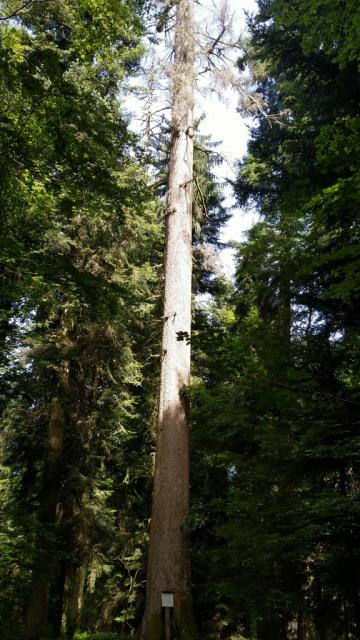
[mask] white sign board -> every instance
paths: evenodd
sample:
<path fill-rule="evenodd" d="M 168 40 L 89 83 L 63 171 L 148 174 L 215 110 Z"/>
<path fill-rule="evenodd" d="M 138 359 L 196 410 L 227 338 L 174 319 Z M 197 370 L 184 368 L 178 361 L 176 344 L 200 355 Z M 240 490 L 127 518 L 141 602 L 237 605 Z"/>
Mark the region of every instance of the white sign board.
<path fill-rule="evenodd" d="M 169 592 L 163 592 L 162 595 L 162 607 L 169 607 L 173 608 L 174 606 L 174 600 L 173 593 Z"/>

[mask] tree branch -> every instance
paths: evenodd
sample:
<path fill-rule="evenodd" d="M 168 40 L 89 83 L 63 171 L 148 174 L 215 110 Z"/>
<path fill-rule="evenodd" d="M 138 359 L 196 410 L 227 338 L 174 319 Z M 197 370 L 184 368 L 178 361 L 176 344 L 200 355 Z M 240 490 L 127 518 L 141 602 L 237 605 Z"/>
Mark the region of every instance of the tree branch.
<path fill-rule="evenodd" d="M 196 175 L 194 175 L 195 183 L 197 187 L 201 199 L 205 218 L 208 218 L 208 214 L 205 200 Z"/>
<path fill-rule="evenodd" d="M 17 16 L 20 12 L 30 5 L 34 0 L 28 0 L 24 2 L 22 6 L 21 6 L 16 10 L 12 13 L 6 16 L 0 17 L 0 21 L 5 21 Z"/>
<path fill-rule="evenodd" d="M 213 42 L 210 48 L 207 50 L 206 55 L 208 56 L 212 54 L 214 52 L 215 48 L 217 45 L 222 39 L 222 38 L 226 31 L 226 26 L 224 25 L 221 30 L 220 32 Z"/>

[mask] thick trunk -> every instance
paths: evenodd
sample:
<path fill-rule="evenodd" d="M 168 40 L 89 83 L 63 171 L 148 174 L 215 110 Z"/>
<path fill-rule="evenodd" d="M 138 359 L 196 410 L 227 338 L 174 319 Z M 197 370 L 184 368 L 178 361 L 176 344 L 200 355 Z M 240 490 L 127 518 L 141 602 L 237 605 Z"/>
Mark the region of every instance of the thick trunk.
<path fill-rule="evenodd" d="M 50 612 L 49 620 L 53 630 L 53 634 L 55 638 L 59 638 L 61 635 L 63 611 L 64 607 L 64 595 L 67 564 L 64 558 L 62 558 L 58 561 L 58 565 L 55 572 L 56 574 L 52 587 L 52 593 L 50 593 L 50 600 L 52 597 L 53 603 L 53 608 Z"/>
<path fill-rule="evenodd" d="M 172 136 L 170 156 L 167 208 L 164 311 L 159 417 L 148 563 L 146 605 L 142 629 L 142 637 L 151 640 L 160 638 L 164 624 L 162 612 L 162 592 L 174 593 L 174 608 L 171 615 L 171 627 L 177 627 L 177 637 L 191 638 L 195 634 L 192 613 L 189 557 L 187 543 L 186 527 L 189 505 L 189 464 L 188 417 L 182 392 L 190 379 L 190 346 L 188 340 L 191 328 L 192 208 L 194 47 L 193 0 L 180 0 L 177 5 L 175 44 L 175 57 L 172 81 Z"/>
<path fill-rule="evenodd" d="M 305 640 L 305 636 L 304 615 L 304 608 L 302 603 L 298 610 L 297 621 L 297 640 Z"/>
<path fill-rule="evenodd" d="M 64 413 L 60 400 L 56 396 L 52 403 L 49 425 L 43 477 L 43 488 L 40 496 L 39 519 L 41 526 L 37 542 L 39 552 L 37 560 L 33 568 L 27 612 L 27 627 L 26 636 L 27 640 L 42 640 L 50 637 L 48 617 L 49 596 L 54 565 L 54 530 L 60 483 L 60 472 L 65 423 Z"/>
<path fill-rule="evenodd" d="M 64 603 L 62 623 L 62 628 L 67 638 L 73 638 L 75 631 L 79 630 L 81 625 L 81 616 L 83 604 L 87 565 L 85 562 L 80 566 L 71 565 L 68 567 L 65 580 L 64 597 Z"/>
<path fill-rule="evenodd" d="M 279 309 L 278 313 L 279 319 L 279 336 L 280 340 L 279 345 L 279 353 L 282 357 L 284 368 L 284 374 L 286 374 L 286 368 L 290 365 L 291 342 L 291 290 L 289 272 L 289 267 L 285 263 L 281 268 L 280 274 L 279 291 Z"/>

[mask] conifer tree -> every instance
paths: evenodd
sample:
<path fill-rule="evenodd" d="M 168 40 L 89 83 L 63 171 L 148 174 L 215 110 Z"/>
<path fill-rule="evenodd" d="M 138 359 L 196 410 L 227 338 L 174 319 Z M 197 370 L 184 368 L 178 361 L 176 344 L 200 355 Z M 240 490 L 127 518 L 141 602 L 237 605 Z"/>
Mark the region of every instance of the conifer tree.
<path fill-rule="evenodd" d="M 189 472 L 188 413 L 183 392 L 190 381 L 191 282 L 192 262 L 193 118 L 195 44 L 192 0 L 180 0 L 177 4 L 176 13 L 174 59 L 171 78 L 172 103 L 171 108 L 171 135 L 166 212 L 166 234 L 164 300 L 159 413 L 149 550 L 147 580 L 146 603 L 141 636 L 147 640 L 162 638 L 162 593 L 169 592 L 173 594 L 174 603 L 172 625 L 177 628 L 180 638 L 191 638 L 194 634 L 194 625 L 192 617 L 190 569 L 186 521 L 189 509 Z"/>

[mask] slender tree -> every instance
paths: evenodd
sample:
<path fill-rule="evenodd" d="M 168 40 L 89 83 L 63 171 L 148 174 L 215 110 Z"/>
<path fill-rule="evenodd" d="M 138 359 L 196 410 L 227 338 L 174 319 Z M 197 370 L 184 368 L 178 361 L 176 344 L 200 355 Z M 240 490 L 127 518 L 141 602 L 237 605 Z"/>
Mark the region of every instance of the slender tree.
<path fill-rule="evenodd" d="M 165 282 L 159 415 L 147 578 L 146 606 L 142 630 L 142 638 L 161 638 L 161 618 L 162 592 L 173 592 L 174 604 L 172 625 L 177 628 L 179 636 L 189 638 L 195 634 L 192 614 L 190 572 L 186 530 L 186 523 L 189 507 L 189 467 L 188 416 L 183 392 L 190 379 L 191 282 L 192 262 L 193 118 L 194 72 L 195 51 L 194 42 L 193 0 L 179 0 L 176 12 L 174 61 L 172 76 L 171 146 L 169 164 L 166 218 Z"/>

